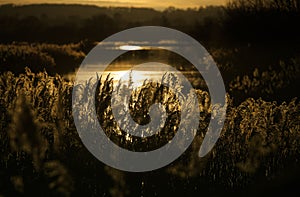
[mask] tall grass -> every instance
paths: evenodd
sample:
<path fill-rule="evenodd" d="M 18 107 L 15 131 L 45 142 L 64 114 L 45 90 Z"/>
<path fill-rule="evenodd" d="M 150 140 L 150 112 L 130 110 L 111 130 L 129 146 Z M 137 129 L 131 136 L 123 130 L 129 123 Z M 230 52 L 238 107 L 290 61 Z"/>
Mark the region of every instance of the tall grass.
<path fill-rule="evenodd" d="M 1 131 L 0 136 L 1 156 L 0 169 L 1 183 L 1 194 L 7 195 L 34 194 L 40 195 L 46 191 L 51 195 L 58 195 L 66 196 L 85 193 L 89 195 L 132 196 L 142 188 L 134 188 L 136 179 L 129 173 L 120 172 L 105 166 L 91 156 L 83 146 L 74 126 L 72 115 L 72 90 L 88 92 L 90 91 L 65 80 L 58 75 L 50 77 L 46 72 L 32 73 L 28 68 L 25 74 L 15 75 L 10 72 L 3 73 L 0 78 Z M 169 186 L 159 186 L 164 179 L 171 184 L 179 184 L 189 180 L 200 187 L 203 181 L 215 188 L 221 187 L 234 191 L 247 186 L 258 177 L 262 176 L 271 179 L 282 169 L 291 163 L 298 163 L 300 142 L 300 105 L 296 99 L 284 103 L 269 102 L 259 99 L 248 98 L 238 106 L 232 105 L 232 98 L 228 97 L 228 107 L 226 120 L 221 136 L 213 150 L 204 158 L 199 158 L 197 153 L 205 134 L 212 111 L 210 104 L 209 94 L 201 90 L 196 90 L 199 103 L 200 116 L 198 133 L 190 148 L 177 160 L 172 164 L 158 171 L 161 180 L 155 181 L 150 179 L 152 185 L 161 190 L 170 191 Z M 114 86 L 112 81 L 109 77 L 104 80 L 99 80 L 96 93 L 96 105 L 98 118 L 108 137 L 115 143 L 130 150 L 139 151 L 152 150 L 171 140 L 180 121 L 179 114 L 178 98 L 167 88 L 157 83 L 146 83 L 140 88 L 133 91 L 132 96 L 127 100 L 133 119 L 142 124 L 149 122 L 149 112 L 147 107 L 156 102 L 161 102 L 166 106 L 167 120 L 161 132 L 152 138 L 138 138 L 128 135 L 118 127 L 111 111 L 111 96 Z M 122 96 L 122 87 L 116 85 L 118 94 Z M 126 126 L 127 119 L 121 123 Z M 163 177 L 173 177 L 173 179 L 167 179 Z M 125 181 L 133 178 L 133 182 Z M 179 187 L 172 190 L 180 191 Z"/>

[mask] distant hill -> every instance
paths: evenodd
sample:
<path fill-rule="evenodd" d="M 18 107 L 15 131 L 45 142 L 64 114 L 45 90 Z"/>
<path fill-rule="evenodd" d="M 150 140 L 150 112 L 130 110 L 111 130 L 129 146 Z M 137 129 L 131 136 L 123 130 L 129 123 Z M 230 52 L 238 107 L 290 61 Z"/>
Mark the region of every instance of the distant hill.
<path fill-rule="evenodd" d="M 41 19 L 59 19 L 58 22 L 64 22 L 69 19 L 79 18 L 82 19 L 86 19 L 96 15 L 104 14 L 110 17 L 113 17 L 119 14 L 119 15 L 126 16 L 125 18 L 128 20 L 141 21 L 149 20 L 154 17 L 160 15 L 160 12 L 155 10 L 151 8 L 133 8 L 127 7 L 129 8 L 121 7 L 101 7 L 90 5 L 68 4 L 41 4 L 23 5 L 19 5 L 7 4 L 0 6 L 0 16 L 24 17 L 33 16 L 37 17 Z"/>
<path fill-rule="evenodd" d="M 147 25 L 164 26 L 180 30 L 184 32 L 193 34 L 199 25 L 211 25 L 212 20 L 217 22 L 216 18 L 221 18 L 225 11 L 220 7 L 211 7 L 195 9 L 190 9 L 184 10 L 171 7 L 163 11 L 158 11 L 152 8 L 112 7 L 99 7 L 91 5 L 65 4 L 43 4 L 21 5 L 6 4 L 0 6 L 0 43 L 9 43 L 13 41 L 40 42 L 63 43 L 77 42 L 86 39 L 99 41 L 112 34 L 125 29 L 133 27 Z"/>
<path fill-rule="evenodd" d="M 300 9 L 291 9 L 271 7 L 262 9 L 246 8 L 242 6 L 233 7 L 213 6 L 203 8 L 187 9 L 179 9 L 172 7 L 159 11 L 152 8 L 112 7 L 99 7 L 91 5 L 65 4 L 45 4 L 19 5 L 8 4 L 0 6 L 0 43 L 25 42 L 39 42 L 56 43 L 58 44 L 79 42 L 84 40 L 99 41 L 115 33 L 129 28 L 148 25 L 155 26 L 163 26 L 179 30 L 192 36 L 206 46 L 226 46 L 233 47 L 240 46 L 261 45 L 265 46 L 276 42 L 276 44 L 287 45 L 292 49 L 291 45 L 298 46 L 300 42 L 300 31 L 297 27 L 300 19 Z"/>
<path fill-rule="evenodd" d="M 24 17 L 33 16 L 37 17 L 41 19 L 59 19 L 60 22 L 64 22 L 69 19 L 79 18 L 82 19 L 86 19 L 96 15 L 106 15 L 110 17 L 122 17 L 122 20 L 139 22 L 148 21 L 152 20 L 153 18 L 162 17 L 163 14 L 168 16 L 174 19 L 175 23 L 176 19 L 181 19 L 180 22 L 190 23 L 188 21 L 200 21 L 206 18 L 211 17 L 215 17 L 221 13 L 222 13 L 222 7 L 210 6 L 205 8 L 193 9 L 189 9 L 185 10 L 172 7 L 168 8 L 163 11 L 159 11 L 152 8 L 145 8 L 123 7 L 100 7 L 93 5 L 67 4 L 43 4 L 21 5 L 8 4 L 4 5 L 0 5 L 0 16 L 6 16 L 23 18 Z"/>

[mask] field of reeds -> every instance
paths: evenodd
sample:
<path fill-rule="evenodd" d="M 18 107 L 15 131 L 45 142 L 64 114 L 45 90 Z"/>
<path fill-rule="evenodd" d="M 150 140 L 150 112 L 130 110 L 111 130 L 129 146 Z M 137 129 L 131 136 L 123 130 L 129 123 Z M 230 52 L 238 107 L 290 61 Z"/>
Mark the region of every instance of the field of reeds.
<path fill-rule="evenodd" d="M 295 177 L 288 177 L 283 173 L 283 180 L 277 180 L 280 173 L 299 165 L 300 129 L 299 125 L 300 117 L 299 109 L 300 105 L 296 98 L 286 102 L 266 101 L 259 99 L 248 98 L 237 105 L 233 105 L 231 95 L 227 96 L 228 106 L 225 124 L 220 138 L 211 152 L 203 158 L 199 158 L 197 154 L 204 136 L 212 112 L 209 95 L 206 91 L 196 90 L 198 98 L 200 113 L 199 128 L 196 136 L 190 148 L 178 159 L 170 165 L 155 172 L 141 173 L 128 173 L 119 171 L 106 166 L 94 158 L 83 145 L 75 128 L 72 116 L 72 90 L 89 92 L 88 85 L 84 90 L 81 85 L 76 86 L 70 81 L 66 80 L 59 75 L 51 76 L 45 72 L 33 73 L 27 68 L 25 73 L 17 75 L 10 72 L 2 73 L 0 78 L 1 110 L 1 173 L 1 195 L 42 195 L 46 193 L 50 196 L 57 195 L 68 196 L 72 195 L 113 196 L 159 195 L 170 193 L 186 193 L 193 195 L 200 191 L 206 194 L 216 195 L 220 192 L 226 191 L 235 194 L 243 190 L 247 191 L 260 181 L 267 184 L 280 181 L 285 181 Z M 115 143 L 130 150 L 143 151 L 157 148 L 171 140 L 179 121 L 180 108 L 176 107 L 178 103 L 177 98 L 165 87 L 158 84 L 146 83 L 140 88 L 135 90 L 128 102 L 132 117 L 138 122 L 148 122 L 147 106 L 159 101 L 166 106 L 168 117 L 162 131 L 153 138 L 140 138 L 129 136 L 118 128 L 111 111 L 110 102 L 113 89 L 112 79 L 108 77 L 104 80 L 99 80 L 96 93 L 96 106 L 98 118 L 108 137 Z M 122 97 L 122 87 L 116 86 L 117 90 Z"/>

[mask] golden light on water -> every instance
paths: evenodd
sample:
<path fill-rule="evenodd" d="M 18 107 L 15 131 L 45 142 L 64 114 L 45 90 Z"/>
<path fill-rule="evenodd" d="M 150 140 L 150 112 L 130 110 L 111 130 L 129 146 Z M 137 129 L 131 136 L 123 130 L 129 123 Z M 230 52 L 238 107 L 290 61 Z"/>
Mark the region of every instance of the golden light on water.
<path fill-rule="evenodd" d="M 112 73 L 111 74 L 113 75 L 115 82 L 121 80 L 121 81 L 126 83 L 130 81 L 130 77 L 133 83 L 132 86 L 135 87 L 137 87 L 142 86 L 143 82 L 148 79 L 150 78 L 150 76 L 148 72 L 139 70 L 129 70 L 125 71 L 115 71 Z"/>
<path fill-rule="evenodd" d="M 124 50 L 142 50 L 143 48 L 143 47 L 132 45 L 123 45 L 119 47 L 119 49 Z"/>

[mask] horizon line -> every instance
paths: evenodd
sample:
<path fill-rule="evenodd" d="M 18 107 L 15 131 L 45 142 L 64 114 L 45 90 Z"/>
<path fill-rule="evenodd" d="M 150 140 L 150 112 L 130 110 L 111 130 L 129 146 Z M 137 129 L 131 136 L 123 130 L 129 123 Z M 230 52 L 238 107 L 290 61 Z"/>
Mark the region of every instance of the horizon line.
<path fill-rule="evenodd" d="M 37 3 L 16 3 L 0 2 L 0 7 L 7 5 L 9 5 L 17 7 L 27 6 L 36 5 L 57 5 L 76 6 L 92 6 L 102 8 L 130 8 L 151 9 L 159 11 L 163 11 L 169 9 L 169 8 L 173 8 L 177 10 L 187 10 L 191 9 L 192 10 L 210 7 L 224 7 L 224 5 L 201 5 L 193 7 L 180 7 L 172 5 L 166 6 L 152 7 L 145 5 L 140 5 L 142 6 L 136 5 L 128 5 L 126 6 L 121 4 L 126 4 L 120 2 L 121 5 L 105 5 L 105 3 L 102 5 L 98 3 L 99 4 L 91 3 L 67 3 L 63 2 L 59 3 L 49 3 L 45 2 Z"/>

